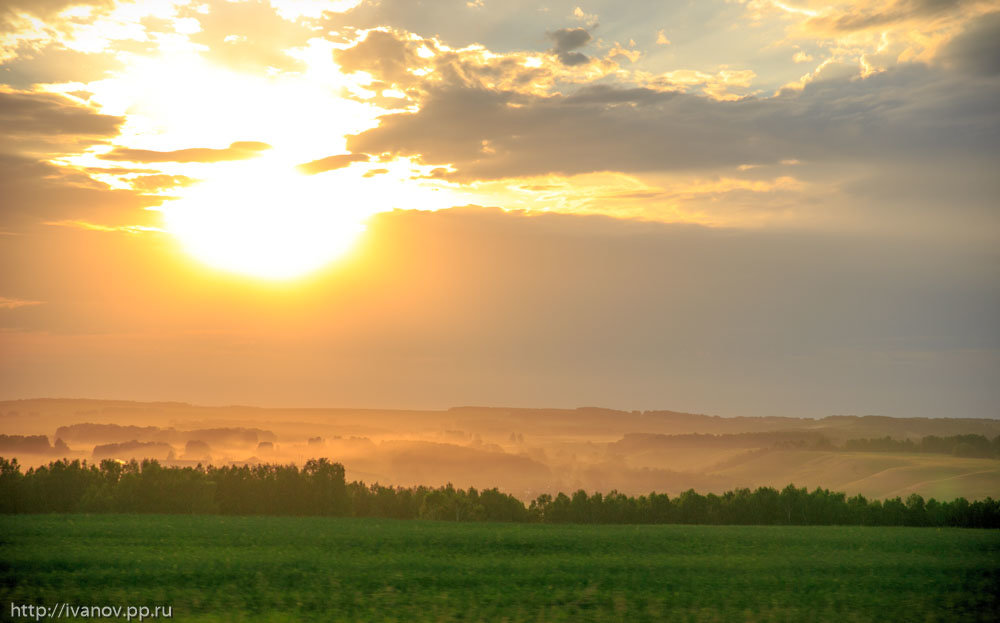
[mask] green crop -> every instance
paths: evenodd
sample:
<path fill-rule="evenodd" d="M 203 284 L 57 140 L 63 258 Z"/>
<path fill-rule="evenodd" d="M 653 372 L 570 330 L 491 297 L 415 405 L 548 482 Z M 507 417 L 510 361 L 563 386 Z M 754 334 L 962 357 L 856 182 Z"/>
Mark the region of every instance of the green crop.
<path fill-rule="evenodd" d="M 0 517 L 0 605 L 7 620 L 11 603 L 99 605 L 171 605 L 175 621 L 533 621 L 838 621 L 1000 621 L 1000 532 L 983 530 L 908 528 L 648 525 L 644 526 L 504 524 L 303 517 L 17 515 Z"/>

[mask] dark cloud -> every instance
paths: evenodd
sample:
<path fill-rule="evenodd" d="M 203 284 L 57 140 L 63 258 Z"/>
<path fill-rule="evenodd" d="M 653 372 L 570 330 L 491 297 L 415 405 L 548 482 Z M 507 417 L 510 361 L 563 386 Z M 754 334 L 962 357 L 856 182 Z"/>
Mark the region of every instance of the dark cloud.
<path fill-rule="evenodd" d="M 554 41 L 554 47 L 549 51 L 557 56 L 563 65 L 572 66 L 589 62 L 589 57 L 575 50 L 584 46 L 591 41 L 592 37 L 586 29 L 580 27 L 576 28 L 563 28 L 547 34 Z"/>
<path fill-rule="evenodd" d="M 0 230 L 22 231 L 50 221 L 78 219 L 107 224 L 149 224 L 154 214 L 141 209 L 159 203 L 161 199 L 144 196 L 139 192 L 112 189 L 83 172 L 46 163 L 45 159 L 78 152 L 90 145 L 107 141 L 117 135 L 124 118 L 101 114 L 64 96 L 45 93 L 0 91 L 0 223 Z"/>
<path fill-rule="evenodd" d="M 418 59 L 405 43 L 390 32 L 374 30 L 367 34 L 366 38 L 353 47 L 335 51 L 334 58 L 345 72 L 365 71 L 389 83 L 398 84 L 413 83 L 416 77 L 408 73 L 408 68 L 415 66 Z"/>
<path fill-rule="evenodd" d="M 918 64 L 900 66 L 862 80 L 839 79 L 809 83 L 802 91 L 787 91 L 776 97 L 723 102 L 691 94 L 670 94 L 642 88 L 589 87 L 567 95 L 539 97 L 487 89 L 448 87 L 430 89 L 419 111 L 383 116 L 379 126 L 349 138 L 348 147 L 351 151 L 419 156 L 427 163 L 453 164 L 458 171 L 451 176 L 458 180 L 487 179 L 550 173 L 572 174 L 599 171 L 647 172 L 728 167 L 743 164 L 772 164 L 788 159 L 828 162 L 894 161 L 948 157 L 983 157 L 997 161 L 1000 142 L 1000 111 L 994 105 L 1000 96 L 1000 85 L 968 82 Z M 482 149 L 485 140 L 492 147 L 489 154 Z"/>
<path fill-rule="evenodd" d="M 871 8 L 859 8 L 853 7 L 842 13 L 811 18 L 807 23 L 812 28 L 842 32 L 851 32 L 884 26 L 916 18 L 927 18 L 958 12 L 967 5 L 975 4 L 976 0 L 899 0 L 890 4 L 875 2 Z"/>
<path fill-rule="evenodd" d="M 97 139 L 116 135 L 124 118 L 99 114 L 92 109 L 56 94 L 0 91 L 0 136 L 11 139 L 34 140 L 47 138 L 54 141 L 61 141 L 92 138 Z"/>
<path fill-rule="evenodd" d="M 558 53 L 574 50 L 584 46 L 591 41 L 592 37 L 586 29 L 581 27 L 575 28 L 564 28 L 548 34 L 555 44 L 554 51 Z"/>
<path fill-rule="evenodd" d="M 19 231 L 34 229 L 47 222 L 70 220 L 77 220 L 106 225 L 155 225 L 156 213 L 143 209 L 161 203 L 163 199 L 134 191 L 113 189 L 83 173 L 71 169 L 58 167 L 30 158 L 0 153 L 0 218 L 0 229 Z"/>
<path fill-rule="evenodd" d="M 588 100 L 587 93 L 574 103 L 569 96 L 538 98 L 482 89 L 431 89 L 419 112 L 385 116 L 376 128 L 350 138 L 348 144 L 352 151 L 422 156 L 426 163 L 451 163 L 457 167 L 457 179 L 484 179 L 550 173 L 568 174 L 603 170 L 646 171 L 746 162 L 753 159 L 785 157 L 774 141 L 752 141 L 742 135 L 737 116 L 724 114 L 724 105 L 691 97 L 667 97 L 650 90 L 633 91 L 630 101 L 660 101 L 659 105 L 620 109 Z M 483 141 L 488 141 L 494 153 L 483 153 Z M 605 91 L 599 99 L 606 100 L 614 95 Z"/>
<path fill-rule="evenodd" d="M 753 159 L 786 157 L 775 140 L 754 140 L 742 134 L 738 116 L 725 113 L 735 108 L 697 98 L 665 95 L 649 90 L 634 90 L 629 97 L 619 98 L 612 92 L 582 94 L 577 101 L 565 96 L 538 98 L 482 89 L 432 89 L 419 112 L 382 117 L 379 127 L 349 138 L 349 150 L 422 156 L 426 163 L 450 163 L 456 165 L 458 179 L 483 179 L 551 173 L 568 174 L 603 170 L 648 171 L 746 162 Z M 605 105 L 608 98 L 632 102 L 660 102 L 636 108 Z M 488 141 L 494 153 L 483 153 L 483 141 Z"/>
<path fill-rule="evenodd" d="M 941 54 L 943 59 L 973 73 L 989 76 L 995 76 L 1000 73 L 1000 12 L 994 12 L 983 16 L 973 21 L 967 30 L 953 39 Z"/>
<path fill-rule="evenodd" d="M 631 88 L 614 86 L 606 84 L 590 84 L 582 87 L 568 95 L 565 100 L 568 105 L 606 105 L 625 104 L 630 106 L 637 105 L 643 105 L 667 101 L 675 96 L 678 92 L 663 92 L 640 87 Z"/>
<path fill-rule="evenodd" d="M 249 141 L 233 142 L 228 148 L 217 149 L 213 148 L 193 148 L 171 151 L 160 151 L 124 148 L 119 146 L 100 158 L 107 160 L 149 163 L 169 162 L 188 163 L 196 162 L 205 163 L 250 159 L 259 156 L 261 152 L 272 148 L 268 143 Z"/>
<path fill-rule="evenodd" d="M 362 162 L 367 161 L 371 158 L 366 154 L 358 153 L 335 155 L 301 164 L 296 167 L 300 172 L 310 175 L 313 175 L 327 171 L 343 168 L 354 162 Z"/>

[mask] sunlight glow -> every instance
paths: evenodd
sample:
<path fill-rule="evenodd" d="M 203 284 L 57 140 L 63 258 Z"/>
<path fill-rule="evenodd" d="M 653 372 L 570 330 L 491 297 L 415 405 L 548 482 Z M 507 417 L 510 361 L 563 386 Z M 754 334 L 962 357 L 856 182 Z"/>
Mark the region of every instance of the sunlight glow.
<path fill-rule="evenodd" d="M 113 77 L 86 85 L 105 113 L 127 115 L 116 145 L 130 149 L 168 151 L 195 148 L 223 149 L 235 141 L 259 141 L 271 146 L 261 158 L 226 162 L 133 162 L 133 167 L 199 181 L 194 186 L 163 189 L 171 199 L 161 207 L 165 230 L 174 235 L 191 255 L 214 268 L 269 279 L 291 279 L 313 271 L 344 255 L 364 229 L 363 221 L 375 211 L 396 206 L 385 202 L 406 192 L 386 183 L 388 175 L 376 181 L 362 177 L 366 169 L 358 166 L 307 177 L 297 172 L 294 166 L 344 151 L 344 136 L 374 126 L 380 108 L 341 97 L 339 92 L 350 83 L 334 65 L 328 48 L 314 43 L 293 53 L 309 63 L 307 73 L 272 76 L 250 75 L 205 62 L 199 55 L 187 52 L 150 58 L 129 56 L 126 69 Z M 98 146 L 86 153 L 65 159 L 63 164 L 96 168 L 109 166 L 101 157 L 109 148 Z M 111 187 L 128 187 L 131 181 L 128 173 L 102 176 Z M 81 85 L 49 85 L 52 91 L 79 89 Z M 401 173 L 391 178 L 405 184 L 410 173 Z"/>
<path fill-rule="evenodd" d="M 179 239 L 189 253 L 208 265 L 231 272 L 269 279 L 287 279 L 301 276 L 322 267 L 346 253 L 364 230 L 363 213 L 354 206 L 344 204 L 351 198 L 324 192 L 316 180 L 290 171 L 281 173 L 268 166 L 250 166 L 244 165 L 193 188 L 182 199 L 168 203 L 163 209 L 167 230 Z"/>

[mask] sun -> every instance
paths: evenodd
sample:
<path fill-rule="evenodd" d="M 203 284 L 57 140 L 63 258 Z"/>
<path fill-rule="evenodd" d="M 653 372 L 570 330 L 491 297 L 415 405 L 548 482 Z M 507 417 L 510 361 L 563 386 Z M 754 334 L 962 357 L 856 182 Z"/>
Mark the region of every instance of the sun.
<path fill-rule="evenodd" d="M 349 251 L 365 228 L 364 221 L 369 213 L 359 202 L 356 192 L 336 192 L 330 185 L 291 170 L 278 170 L 266 165 L 245 165 L 232 168 L 225 173 L 185 190 L 182 196 L 162 206 L 166 230 L 177 238 L 188 253 L 205 264 L 226 271 L 248 276 L 273 280 L 286 280 L 304 276 L 333 262 Z"/>
<path fill-rule="evenodd" d="M 194 185 L 159 188 L 149 192 L 165 198 L 159 208 L 164 229 L 176 239 L 188 254 L 209 267 L 264 280 L 289 280 L 303 277 L 335 262 L 353 247 L 373 214 L 398 209 L 432 210 L 478 202 L 456 193 L 454 184 L 430 175 L 440 165 L 405 156 L 361 154 L 349 165 L 309 175 L 300 168 L 304 164 L 348 153 L 348 138 L 378 126 L 381 117 L 393 111 L 362 99 L 370 80 L 360 72 L 343 73 L 334 61 L 335 43 L 314 37 L 304 46 L 284 51 L 303 63 L 302 71 L 253 74 L 207 61 L 195 45 L 148 57 L 133 54 L 123 60 L 124 69 L 104 79 L 82 85 L 63 84 L 60 93 L 93 92 L 93 101 L 104 113 L 125 118 L 111 148 L 168 153 L 196 148 L 223 149 L 240 141 L 264 144 L 270 147 L 237 160 L 170 160 L 166 157 L 135 161 L 117 160 L 121 167 L 108 167 L 108 145 L 98 145 L 84 153 L 63 159 L 63 164 L 90 171 L 96 180 L 114 187 L 146 191 L 132 186 L 133 180 L 154 173 L 184 182 L 198 180 Z"/>

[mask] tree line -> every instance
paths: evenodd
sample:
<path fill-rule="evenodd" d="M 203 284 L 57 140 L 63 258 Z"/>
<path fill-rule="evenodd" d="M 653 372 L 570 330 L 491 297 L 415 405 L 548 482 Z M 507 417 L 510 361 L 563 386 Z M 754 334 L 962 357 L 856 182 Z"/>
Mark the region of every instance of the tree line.
<path fill-rule="evenodd" d="M 850 439 L 845 442 L 843 449 L 850 451 L 875 452 L 913 452 L 947 454 L 960 457 L 979 458 L 1000 458 L 1000 435 L 991 440 L 980 434 L 963 434 L 943 437 L 932 435 L 923 437 L 918 441 L 907 439 L 898 440 L 890 437 L 867 439 Z"/>
<path fill-rule="evenodd" d="M 16 460 L 0 459 L 0 513 L 140 513 L 255 515 L 307 515 L 506 522 L 624 524 L 863 525 L 872 526 L 947 526 L 1000 529 L 1000 501 L 989 498 L 971 502 L 963 498 L 942 502 L 915 494 L 880 501 L 817 488 L 811 491 L 790 485 L 781 490 L 769 487 L 735 489 L 719 495 L 688 490 L 675 497 L 660 493 L 631 496 L 614 491 L 606 493 L 541 494 L 528 504 L 495 488 L 483 490 L 442 487 L 397 487 L 346 481 L 344 466 L 325 459 L 309 460 L 304 466 L 268 464 L 235 466 L 164 467 L 154 460 L 124 463 L 108 459 L 97 464 L 65 459 L 23 472 Z"/>
<path fill-rule="evenodd" d="M 54 444 L 50 445 L 48 437 L 44 435 L 14 435 L 0 434 L 0 452 L 7 452 L 17 454 L 23 454 L 27 453 L 38 454 L 62 454 L 69 453 L 70 449 L 62 440 L 57 438 Z"/>

